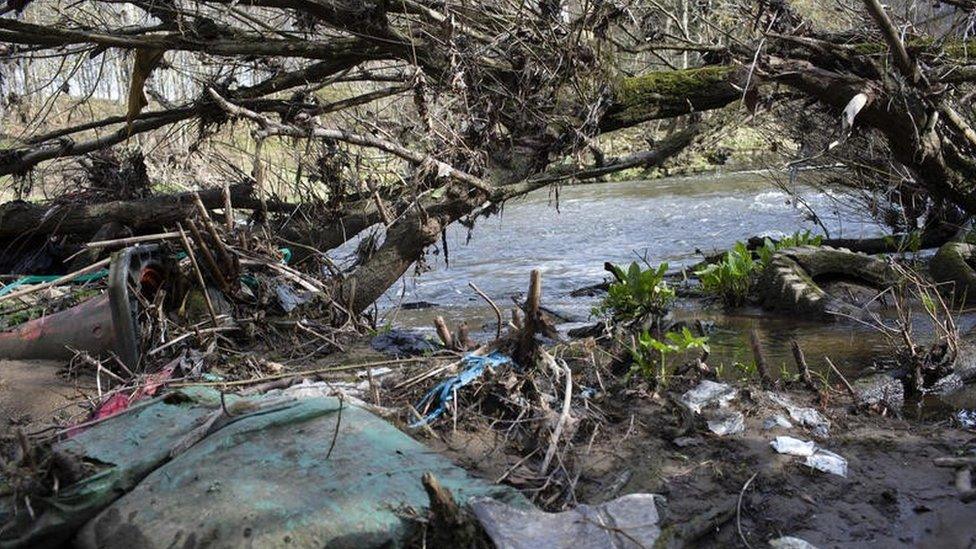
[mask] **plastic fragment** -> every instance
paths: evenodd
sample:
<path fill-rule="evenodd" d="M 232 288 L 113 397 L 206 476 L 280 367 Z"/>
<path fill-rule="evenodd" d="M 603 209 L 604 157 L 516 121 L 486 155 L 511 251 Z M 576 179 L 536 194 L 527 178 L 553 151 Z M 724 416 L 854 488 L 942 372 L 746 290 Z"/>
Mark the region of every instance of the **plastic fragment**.
<path fill-rule="evenodd" d="M 782 415 L 777 414 L 777 415 L 768 418 L 764 421 L 763 426 L 763 430 L 768 430 L 776 428 L 780 428 L 789 429 L 793 427 L 792 423 Z"/>
<path fill-rule="evenodd" d="M 790 536 L 785 536 L 768 541 L 769 545 L 775 549 L 817 549 L 817 547 L 810 543 L 802 539 Z"/>
<path fill-rule="evenodd" d="M 511 359 L 503 354 L 495 352 L 485 356 L 466 354 L 462 360 L 462 365 L 467 367 L 461 373 L 442 382 L 429 391 L 417 404 L 416 409 L 423 410 L 428 404 L 433 404 L 434 408 L 421 419 L 409 426 L 413 429 L 427 424 L 436 419 L 446 411 L 448 403 L 453 400 L 453 391 L 467 385 L 482 376 L 487 368 L 492 368 L 511 363 Z"/>
<path fill-rule="evenodd" d="M 812 408 L 798 406 L 785 397 L 774 393 L 769 393 L 769 397 L 772 401 L 786 409 L 793 421 L 813 430 L 815 435 L 825 437 L 829 435 L 830 422 L 819 412 Z"/>
<path fill-rule="evenodd" d="M 703 380 L 698 386 L 684 393 L 680 400 L 688 409 L 695 413 L 701 413 L 702 409 L 714 405 L 721 407 L 725 406 L 736 397 L 737 391 L 728 384 L 718 383 L 708 380 Z"/>
<path fill-rule="evenodd" d="M 846 459 L 839 455 L 823 449 L 819 449 L 812 455 L 807 457 L 805 464 L 810 467 L 820 471 L 831 473 L 846 478 L 848 466 Z"/>
<path fill-rule="evenodd" d="M 707 421 L 707 425 L 710 431 L 719 436 L 727 436 L 743 432 L 745 429 L 743 413 L 738 412 L 734 412 L 726 414 L 718 415 L 712 419 Z"/>
<path fill-rule="evenodd" d="M 956 418 L 962 427 L 968 429 L 976 429 L 976 409 L 971 410 L 959 410 L 956 416 Z"/>
<path fill-rule="evenodd" d="M 557 513 L 550 513 L 534 509 L 518 508 L 496 500 L 480 498 L 471 501 L 470 507 L 490 538 L 497 547 L 535 549 L 545 547 L 609 547 L 627 549 L 654 546 L 661 534 L 660 521 L 656 499 L 661 497 L 651 494 L 631 494 L 597 505 L 580 505 L 571 510 Z"/>
<path fill-rule="evenodd" d="M 789 436 L 777 436 L 770 444 L 777 453 L 805 457 L 813 455 L 816 450 L 816 444 L 812 441 L 805 441 Z"/>

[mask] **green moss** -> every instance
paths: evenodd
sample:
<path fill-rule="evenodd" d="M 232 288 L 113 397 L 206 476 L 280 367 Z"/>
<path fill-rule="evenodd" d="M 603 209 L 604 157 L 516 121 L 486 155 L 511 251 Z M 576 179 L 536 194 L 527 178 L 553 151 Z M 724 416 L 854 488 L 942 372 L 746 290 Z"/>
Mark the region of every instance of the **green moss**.
<path fill-rule="evenodd" d="M 928 37 L 912 38 L 906 43 L 906 47 L 912 54 L 927 54 L 934 55 L 942 53 L 953 59 L 963 59 L 972 56 L 976 56 L 976 40 L 954 40 L 941 43 Z M 889 49 L 885 42 L 864 42 L 850 45 L 852 51 L 859 55 L 877 55 L 886 53 Z"/>
<path fill-rule="evenodd" d="M 620 79 L 615 90 L 615 106 L 611 115 L 625 125 L 660 117 L 667 117 L 688 112 L 690 106 L 696 110 L 702 110 L 722 106 L 735 97 L 735 90 L 728 82 L 728 77 L 736 68 L 728 66 L 709 66 L 684 70 L 656 71 L 639 76 Z"/>

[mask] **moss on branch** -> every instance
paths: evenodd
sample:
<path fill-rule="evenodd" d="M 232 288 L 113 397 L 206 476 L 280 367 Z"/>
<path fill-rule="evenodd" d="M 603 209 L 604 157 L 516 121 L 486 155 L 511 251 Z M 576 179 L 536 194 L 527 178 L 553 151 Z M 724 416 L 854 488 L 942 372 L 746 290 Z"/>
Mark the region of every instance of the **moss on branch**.
<path fill-rule="evenodd" d="M 608 131 L 634 125 L 648 120 L 674 117 L 693 112 L 721 108 L 741 96 L 741 92 L 732 85 L 731 81 L 736 71 L 734 66 L 708 66 L 699 68 L 681 70 L 657 71 L 634 77 L 622 78 L 615 87 L 613 104 L 601 124 L 601 129 Z"/>

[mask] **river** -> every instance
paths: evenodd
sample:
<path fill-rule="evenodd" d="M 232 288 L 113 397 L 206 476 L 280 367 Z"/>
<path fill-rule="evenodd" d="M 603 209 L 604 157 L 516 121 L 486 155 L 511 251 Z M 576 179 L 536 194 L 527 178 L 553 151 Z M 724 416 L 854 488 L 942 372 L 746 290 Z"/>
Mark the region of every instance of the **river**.
<path fill-rule="evenodd" d="M 604 280 L 603 262 L 627 263 L 643 258 L 652 264 L 667 262 L 672 269 L 696 263 L 703 257 L 695 249 L 710 252 L 729 248 L 735 241 L 758 235 L 782 236 L 800 230 L 823 232 L 789 196 L 762 173 L 731 174 L 564 186 L 558 192 L 541 190 L 506 204 L 500 215 L 478 221 L 472 233 L 457 223 L 447 231 L 449 264 L 440 250 L 428 256 L 429 271 L 417 276 L 411 272 L 380 301 L 381 320 L 388 325 L 430 329 L 433 316 L 442 315 L 451 324 L 463 318 L 475 330 L 494 322 L 494 314 L 467 285 L 474 282 L 504 309 L 511 308 L 511 297 L 525 291 L 532 268 L 542 270 L 544 305 L 576 316 L 583 323 L 598 298 L 570 297 L 572 290 Z M 711 337 L 712 361 L 733 372 L 735 363 L 749 363 L 753 359 L 746 343 L 748 329 L 757 328 L 775 368 L 792 364 L 788 340 L 797 338 L 814 368 L 824 367 L 823 355 L 828 354 L 844 372 L 859 373 L 886 354 L 886 341 L 874 329 L 849 322 L 808 321 L 753 309 L 727 313 L 717 306 L 702 308 L 700 303 L 682 302 L 675 311 L 678 317 L 708 319 L 716 324 Z M 857 212 L 850 202 L 801 186 L 797 193 L 818 215 L 832 237 L 864 237 L 880 235 L 881 227 Z M 403 310 L 399 305 L 420 302 L 436 303 L 433 308 Z"/>

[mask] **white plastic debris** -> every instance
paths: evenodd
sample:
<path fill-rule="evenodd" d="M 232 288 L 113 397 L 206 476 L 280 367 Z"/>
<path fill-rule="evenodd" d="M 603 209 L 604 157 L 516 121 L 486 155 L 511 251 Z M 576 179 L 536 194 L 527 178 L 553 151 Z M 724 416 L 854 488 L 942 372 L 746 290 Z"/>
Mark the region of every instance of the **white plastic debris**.
<path fill-rule="evenodd" d="M 367 379 L 372 376 L 374 379 L 388 375 L 394 372 L 393 368 L 385 367 L 379 367 L 366 370 L 364 370 L 357 373 L 356 376 L 361 379 Z"/>
<path fill-rule="evenodd" d="M 768 418 L 764 421 L 763 426 L 763 430 L 768 430 L 776 428 L 780 428 L 789 429 L 794 426 L 783 416 L 778 414 Z"/>
<path fill-rule="evenodd" d="M 802 425 L 811 429 L 816 435 L 826 437 L 829 433 L 830 421 L 819 412 L 813 408 L 797 406 L 784 396 L 773 393 L 768 393 L 769 397 L 772 401 L 786 409 L 792 419 Z"/>
<path fill-rule="evenodd" d="M 976 409 L 971 410 L 959 410 L 956 416 L 956 418 L 962 427 L 966 429 L 976 429 Z"/>
<path fill-rule="evenodd" d="M 706 421 L 709 430 L 719 436 L 727 436 L 743 432 L 745 429 L 743 413 L 737 412 L 731 412 L 731 413 L 716 415 L 713 419 Z"/>
<path fill-rule="evenodd" d="M 821 449 L 817 449 L 813 455 L 808 456 L 805 462 L 806 465 L 817 470 L 834 474 L 846 478 L 848 466 L 846 459 L 835 453 Z"/>
<path fill-rule="evenodd" d="M 812 441 L 805 441 L 789 436 L 778 436 L 770 443 L 774 450 L 779 453 L 804 457 L 812 456 L 816 450 L 816 444 Z"/>
<path fill-rule="evenodd" d="M 736 397 L 737 391 L 732 386 L 722 383 L 718 383 L 708 380 L 703 380 L 698 386 L 684 393 L 680 400 L 688 409 L 695 413 L 701 413 L 702 409 L 714 405 L 719 407 L 723 407 Z"/>
<path fill-rule="evenodd" d="M 575 509 L 558 513 L 548 513 L 533 508 L 527 509 L 517 508 L 491 498 L 479 498 L 471 501 L 470 506 L 476 517 L 496 546 L 515 549 L 537 549 L 545 547 L 573 547 L 579 549 L 611 547 L 616 548 L 626 548 L 653 547 L 661 533 L 660 520 L 655 499 L 659 497 L 652 494 L 632 494 L 598 505 L 579 505 Z"/>
<path fill-rule="evenodd" d="M 817 549 L 817 547 L 810 543 L 802 539 L 790 536 L 785 536 L 768 541 L 769 545 L 775 549 Z"/>

